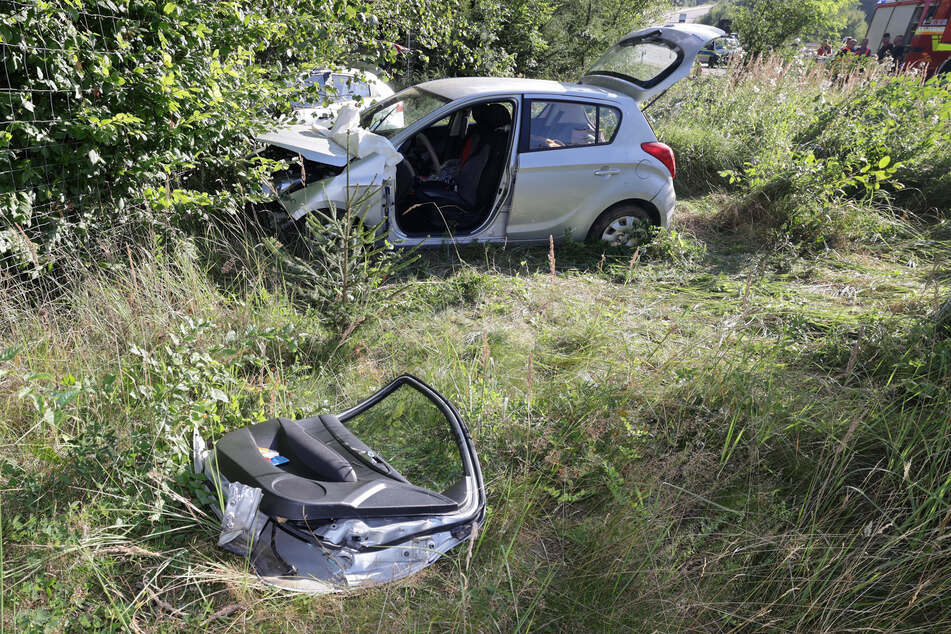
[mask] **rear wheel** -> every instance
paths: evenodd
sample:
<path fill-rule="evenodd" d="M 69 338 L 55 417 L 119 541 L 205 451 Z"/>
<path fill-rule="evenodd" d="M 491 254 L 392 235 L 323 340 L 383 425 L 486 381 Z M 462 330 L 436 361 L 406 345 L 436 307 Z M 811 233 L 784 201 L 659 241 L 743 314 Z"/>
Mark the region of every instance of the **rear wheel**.
<path fill-rule="evenodd" d="M 631 247 L 640 245 L 648 241 L 650 237 L 650 231 L 653 224 L 648 213 L 640 206 L 633 204 L 623 204 L 608 210 L 601 214 L 592 226 L 587 239 L 592 242 L 601 242 L 613 246 L 624 246 Z"/>

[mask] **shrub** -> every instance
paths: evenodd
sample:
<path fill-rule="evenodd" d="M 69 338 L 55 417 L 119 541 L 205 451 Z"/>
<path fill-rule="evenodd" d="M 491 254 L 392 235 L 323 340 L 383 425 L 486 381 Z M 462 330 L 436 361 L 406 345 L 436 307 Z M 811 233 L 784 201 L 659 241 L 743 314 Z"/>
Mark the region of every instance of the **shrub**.
<path fill-rule="evenodd" d="M 259 190 L 259 175 L 266 167 L 246 161 L 256 134 L 276 124 L 279 115 L 289 113 L 292 88 L 286 82 L 299 71 L 357 61 L 392 67 L 397 63 L 395 43 L 411 30 L 417 38 L 414 56 L 433 51 L 434 61 L 451 73 L 492 73 L 491 61 L 468 49 L 465 39 L 476 34 L 476 26 L 455 0 L 412 4 L 369 1 L 359 3 L 289 0 L 276 9 L 270 1 L 256 0 L 236 4 L 188 0 L 157 2 L 139 0 L 53 1 L 4 4 L 0 10 L 0 60 L 11 90 L 0 104 L 0 265 L 6 273 L 18 271 L 35 278 L 65 256 L 109 237 L 117 228 L 130 223 L 195 230 L 203 228 L 211 219 L 237 215 Z"/>

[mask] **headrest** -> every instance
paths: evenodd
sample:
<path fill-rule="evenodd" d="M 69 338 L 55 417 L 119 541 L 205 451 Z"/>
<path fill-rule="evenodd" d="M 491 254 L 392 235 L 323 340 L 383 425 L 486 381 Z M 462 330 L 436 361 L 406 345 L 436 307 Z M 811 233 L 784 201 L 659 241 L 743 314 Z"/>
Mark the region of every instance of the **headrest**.
<path fill-rule="evenodd" d="M 473 117 L 479 126 L 492 130 L 511 123 L 511 116 L 508 109 L 503 105 L 499 103 L 491 103 L 477 106 L 472 110 Z"/>

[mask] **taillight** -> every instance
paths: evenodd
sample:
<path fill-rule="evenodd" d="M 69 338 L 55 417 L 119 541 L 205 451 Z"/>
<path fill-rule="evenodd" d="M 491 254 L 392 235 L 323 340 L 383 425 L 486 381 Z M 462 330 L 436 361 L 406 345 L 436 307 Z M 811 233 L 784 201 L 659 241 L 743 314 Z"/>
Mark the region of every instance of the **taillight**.
<path fill-rule="evenodd" d="M 643 150 L 663 163 L 670 173 L 672 179 L 676 176 L 676 163 L 673 150 L 666 144 L 658 142 L 646 142 L 641 145 Z"/>

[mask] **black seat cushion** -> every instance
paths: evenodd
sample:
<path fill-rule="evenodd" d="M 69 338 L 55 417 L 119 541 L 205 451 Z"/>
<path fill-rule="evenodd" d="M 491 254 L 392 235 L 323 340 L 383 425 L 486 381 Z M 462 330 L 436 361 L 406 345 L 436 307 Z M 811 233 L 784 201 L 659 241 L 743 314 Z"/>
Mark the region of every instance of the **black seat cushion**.
<path fill-rule="evenodd" d="M 419 205 L 417 217 L 426 218 L 426 229 L 438 231 L 455 230 L 458 224 L 472 213 L 471 204 L 464 200 L 459 192 L 447 188 L 442 182 L 425 182 L 419 184 L 414 193 L 414 204 Z"/>

